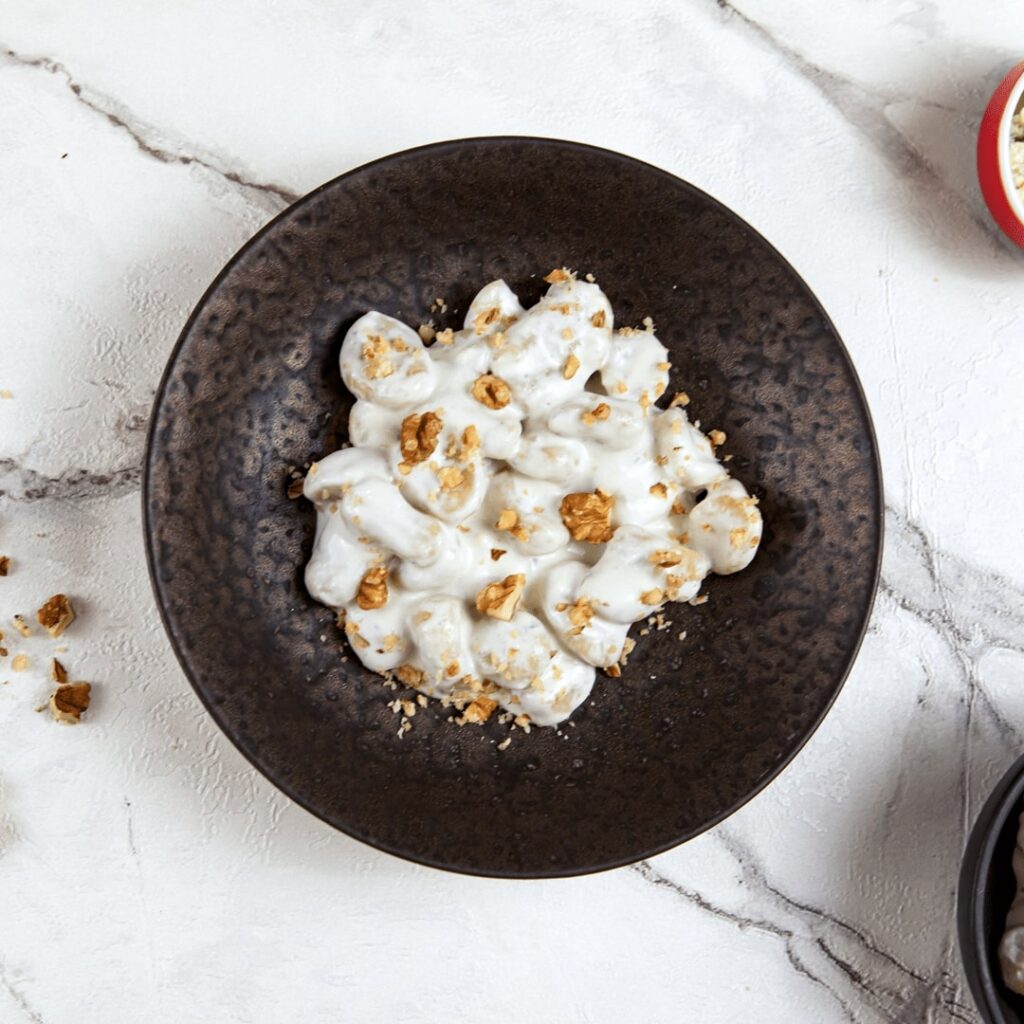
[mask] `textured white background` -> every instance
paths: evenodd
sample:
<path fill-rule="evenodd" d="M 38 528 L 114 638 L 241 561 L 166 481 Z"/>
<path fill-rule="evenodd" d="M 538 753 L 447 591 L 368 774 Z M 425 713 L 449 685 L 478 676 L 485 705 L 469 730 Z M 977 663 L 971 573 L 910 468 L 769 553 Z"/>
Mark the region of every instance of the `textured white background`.
<path fill-rule="evenodd" d="M 0 688 L 0 1024 L 118 1024 L 132 1022 L 529 1022 L 974 1022 L 953 935 L 954 884 L 965 829 L 991 784 L 1024 746 L 1024 540 L 1021 533 L 1024 258 L 1000 242 L 982 210 L 973 176 L 973 138 L 988 92 L 1024 50 L 1024 18 L 1013 0 L 921 0 L 611 2 L 432 3 L 307 0 L 6 0 L 0 20 L 0 385 L 14 394 L 0 403 L 0 551 L 16 559 L 13 574 L 0 582 L 0 620 L 66 588 L 80 607 L 65 662 L 97 687 L 87 726 L 67 730 L 32 710 L 46 694 L 47 639 L 10 643 L 34 661 Z M 888 533 L 883 586 L 861 657 L 831 716 L 786 774 L 726 824 L 650 864 L 583 879 L 521 884 L 461 878 L 410 866 L 337 835 L 272 790 L 214 729 L 177 667 L 158 623 L 143 564 L 138 485 L 145 424 L 157 378 L 187 313 L 224 260 L 290 198 L 365 160 L 433 139 L 495 133 L 551 134 L 614 148 L 664 167 L 716 195 L 765 234 L 796 265 L 832 315 L 856 362 L 874 413 L 886 472 Z"/>

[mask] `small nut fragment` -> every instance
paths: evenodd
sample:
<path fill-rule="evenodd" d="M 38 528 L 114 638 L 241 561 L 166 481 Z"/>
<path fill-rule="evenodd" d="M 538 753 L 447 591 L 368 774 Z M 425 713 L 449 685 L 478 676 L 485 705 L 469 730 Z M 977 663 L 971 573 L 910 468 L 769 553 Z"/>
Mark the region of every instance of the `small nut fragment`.
<path fill-rule="evenodd" d="M 15 614 L 12 619 L 14 626 L 21 636 L 28 637 L 32 635 L 32 631 L 21 614 Z"/>
<path fill-rule="evenodd" d="M 498 705 L 496 701 L 484 696 L 478 696 L 465 708 L 460 723 L 482 724 L 488 720 Z"/>
<path fill-rule="evenodd" d="M 725 432 L 716 429 L 709 432 L 708 437 L 711 443 L 714 447 L 718 447 L 726 443 L 727 439 Z"/>
<path fill-rule="evenodd" d="M 612 678 L 621 678 L 621 669 L 618 663 L 614 663 L 605 667 L 605 673 Z"/>
<path fill-rule="evenodd" d="M 573 273 L 564 267 L 554 269 L 542 279 L 550 284 L 562 282 L 573 279 Z"/>
<path fill-rule="evenodd" d="M 304 481 L 301 477 L 290 481 L 287 490 L 287 497 L 290 499 L 296 499 L 302 496 L 304 488 Z"/>
<path fill-rule="evenodd" d="M 683 560 L 684 554 L 681 550 L 659 550 L 654 552 L 649 556 L 649 560 L 656 566 L 662 568 L 670 568 L 679 564 Z"/>
<path fill-rule="evenodd" d="M 421 323 L 418 327 L 418 333 L 424 344 L 429 344 L 435 339 L 436 331 L 432 323 Z"/>
<path fill-rule="evenodd" d="M 68 675 L 67 671 L 63 665 L 58 659 L 54 658 L 51 663 L 51 677 L 54 682 L 61 684 L 68 682 Z"/>
<path fill-rule="evenodd" d="M 592 325 L 596 328 L 603 328 L 606 324 L 606 313 L 602 310 L 595 312 L 591 318 Z"/>
<path fill-rule="evenodd" d="M 664 596 L 663 591 L 659 588 L 655 588 L 646 592 L 641 595 L 641 603 L 652 606 L 662 603 Z"/>
<path fill-rule="evenodd" d="M 511 392 L 507 383 L 498 376 L 491 374 L 484 374 L 477 378 L 472 387 L 471 392 L 475 399 L 491 409 L 501 409 L 508 405 L 511 399 Z"/>
<path fill-rule="evenodd" d="M 411 466 L 424 461 L 435 451 L 443 425 L 441 419 L 435 413 L 427 411 L 421 414 L 411 414 L 402 420 L 400 436 L 400 447 L 402 462 L 399 468 L 406 467 L 406 473 Z"/>
<path fill-rule="evenodd" d="M 22 653 L 17 655 L 12 659 L 11 668 L 15 671 L 22 671 L 28 668 L 30 664 L 30 659 L 26 654 Z"/>
<path fill-rule="evenodd" d="M 519 517 L 517 511 L 510 509 L 502 509 L 494 528 L 500 531 L 507 531 L 515 538 L 524 542 L 528 541 L 530 536 L 529 530 L 519 522 Z"/>
<path fill-rule="evenodd" d="M 560 514 L 563 522 L 574 540 L 592 543 L 604 543 L 611 540 L 614 531 L 611 525 L 611 513 L 615 498 L 599 489 L 592 492 L 577 492 L 566 495 L 562 500 L 560 507 Z"/>
<path fill-rule="evenodd" d="M 51 696 L 49 702 L 51 712 L 55 720 L 67 724 L 76 724 L 80 721 L 82 713 L 89 708 L 91 685 L 85 681 L 59 685 Z"/>
<path fill-rule="evenodd" d="M 570 379 L 574 377 L 580 366 L 580 359 L 574 354 L 570 354 L 564 364 L 562 374 L 564 379 Z"/>
<path fill-rule="evenodd" d="M 422 684 L 424 679 L 424 675 L 422 671 L 409 664 L 404 664 L 395 669 L 395 676 L 404 684 L 415 689 Z"/>
<path fill-rule="evenodd" d="M 37 620 L 47 631 L 51 637 L 56 638 L 62 635 L 65 630 L 76 617 L 70 599 L 64 594 L 55 594 L 37 611 Z"/>
<path fill-rule="evenodd" d="M 660 498 L 667 498 L 668 492 L 666 485 L 660 482 L 652 485 L 649 489 L 649 493 Z"/>
<path fill-rule="evenodd" d="M 590 411 L 586 411 L 581 414 L 581 418 L 586 425 L 591 426 L 598 421 L 603 421 L 609 418 L 611 410 L 609 404 L 601 402 Z"/>
<path fill-rule="evenodd" d="M 366 364 L 365 372 L 368 379 L 375 380 L 388 377 L 394 373 L 394 366 L 390 358 L 390 351 L 391 347 L 385 339 L 378 335 L 374 335 L 368 339 L 361 351 L 362 358 Z"/>
<path fill-rule="evenodd" d="M 379 608 L 385 605 L 388 599 L 388 588 L 387 584 L 388 572 L 386 567 L 380 566 L 367 570 L 360 582 L 356 597 L 357 605 L 364 610 L 369 610 Z"/>
<path fill-rule="evenodd" d="M 451 327 L 436 333 L 436 341 L 445 346 L 448 346 L 454 343 L 454 333 Z"/>
<path fill-rule="evenodd" d="M 572 626 L 566 633 L 570 636 L 575 636 L 581 634 L 591 622 L 594 614 L 594 610 L 590 600 L 584 596 L 580 596 L 574 604 L 570 605 L 562 603 L 556 605 L 556 611 L 567 612 Z"/>
<path fill-rule="evenodd" d="M 686 392 L 676 392 L 668 405 L 669 408 L 678 407 L 686 407 L 690 402 L 690 398 Z"/>
<path fill-rule="evenodd" d="M 500 310 L 496 305 L 483 311 L 476 316 L 473 321 L 474 333 L 479 336 L 485 334 L 489 326 L 496 322 L 500 316 Z"/>
<path fill-rule="evenodd" d="M 0 556 L 0 577 L 4 577 L 8 575 L 11 562 L 10 556 Z"/>
<path fill-rule="evenodd" d="M 526 578 L 524 574 L 515 574 L 505 577 L 502 581 L 489 584 L 480 590 L 476 598 L 476 607 L 479 612 L 504 621 L 511 620 L 521 599 L 525 586 Z"/>
<path fill-rule="evenodd" d="M 492 548 L 490 552 L 491 559 L 494 561 L 498 561 L 503 555 L 507 553 L 505 549 Z"/>

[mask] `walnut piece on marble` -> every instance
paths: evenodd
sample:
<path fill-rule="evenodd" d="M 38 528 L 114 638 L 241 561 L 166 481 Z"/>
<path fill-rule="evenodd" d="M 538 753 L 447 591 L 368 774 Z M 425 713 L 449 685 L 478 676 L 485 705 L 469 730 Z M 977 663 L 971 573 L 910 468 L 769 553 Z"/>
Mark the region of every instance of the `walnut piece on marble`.
<path fill-rule="evenodd" d="M 9 556 L 0 556 L 0 577 L 5 577 L 8 575 L 10 568 L 11 560 Z"/>
<path fill-rule="evenodd" d="M 563 522 L 574 540 L 592 543 L 604 543 L 611 540 L 614 531 L 611 525 L 611 513 L 615 498 L 599 489 L 592 492 L 577 492 L 566 495 L 562 500 L 560 507 L 560 514 Z"/>
<path fill-rule="evenodd" d="M 54 682 L 60 684 L 68 683 L 68 674 L 66 669 L 58 659 L 53 658 L 51 664 L 51 677 Z"/>
<path fill-rule="evenodd" d="M 370 610 L 382 607 L 386 604 L 389 596 L 387 583 L 388 571 L 383 565 L 369 569 L 364 574 L 360 582 L 356 596 L 356 600 L 359 607 L 364 610 Z"/>
<path fill-rule="evenodd" d="M 67 724 L 76 724 L 80 722 L 82 713 L 89 708 L 91 685 L 86 682 L 75 682 L 59 685 L 51 695 L 49 702 L 51 712 L 55 720 Z"/>
<path fill-rule="evenodd" d="M 476 400 L 489 408 L 497 410 L 506 407 L 511 400 L 511 391 L 507 383 L 498 376 L 491 374 L 482 374 L 473 383 L 471 393 Z"/>
<path fill-rule="evenodd" d="M 75 618 L 74 610 L 70 600 L 65 594 L 57 594 L 50 597 L 48 601 L 37 611 L 36 616 L 39 623 L 44 627 L 51 637 L 56 638 L 60 637 Z"/>
<path fill-rule="evenodd" d="M 511 620 L 521 599 L 525 587 L 526 579 L 525 574 L 515 574 L 505 577 L 502 581 L 489 584 L 479 591 L 476 598 L 476 608 L 483 614 L 505 621 Z"/>
<path fill-rule="evenodd" d="M 403 419 L 400 432 L 400 447 L 402 462 L 399 468 L 406 472 L 414 465 L 423 462 L 433 453 L 437 446 L 439 436 L 443 427 L 442 420 L 435 413 L 427 411 L 421 414 L 417 413 L 411 414 Z"/>

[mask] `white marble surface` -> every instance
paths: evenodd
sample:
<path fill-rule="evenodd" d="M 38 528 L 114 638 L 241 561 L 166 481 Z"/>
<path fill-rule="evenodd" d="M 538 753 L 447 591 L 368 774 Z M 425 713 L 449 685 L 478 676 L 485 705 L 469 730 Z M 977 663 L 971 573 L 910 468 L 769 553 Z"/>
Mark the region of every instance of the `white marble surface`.
<path fill-rule="evenodd" d="M 0 548 L 15 564 L 0 586 L 0 618 L 33 610 L 54 589 L 68 589 L 81 608 L 64 660 L 97 688 L 86 726 L 64 729 L 33 710 L 47 692 L 44 639 L 16 644 L 34 656 L 29 672 L 0 674 L 0 868 L 0 1023 L 117 1024 L 121 1022 L 581 1022 L 975 1022 L 953 936 L 954 883 L 965 830 L 996 777 L 1024 748 L 1024 539 L 1014 517 L 1024 495 L 1020 439 L 1024 423 L 1024 258 L 999 241 L 982 208 L 973 176 L 973 135 L 990 88 L 1024 50 L 1024 22 L 1014 0 L 898 0 L 649 2 L 475 2 L 7 0 L 0 24 L 0 386 L 14 396 L 0 402 Z M 433 139 L 495 133 L 552 134 L 612 147 L 662 166 L 719 196 L 772 240 L 808 280 L 845 336 L 870 400 L 883 453 L 889 514 L 884 580 L 863 652 L 832 714 L 793 765 L 766 792 L 718 829 L 647 864 L 584 879 L 520 884 L 456 877 L 404 864 L 331 832 L 257 777 L 206 717 L 174 660 L 150 598 L 140 530 L 139 467 L 152 392 L 184 317 L 226 258 L 290 199 L 364 160 Z"/>

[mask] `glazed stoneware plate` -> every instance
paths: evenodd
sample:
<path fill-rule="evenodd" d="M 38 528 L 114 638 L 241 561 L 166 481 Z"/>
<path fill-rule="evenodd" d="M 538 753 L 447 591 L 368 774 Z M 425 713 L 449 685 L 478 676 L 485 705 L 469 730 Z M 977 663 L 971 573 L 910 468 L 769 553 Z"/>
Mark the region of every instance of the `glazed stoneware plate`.
<path fill-rule="evenodd" d="M 495 138 L 441 143 L 387 157 L 329 182 L 288 209 L 245 245 L 213 283 L 180 335 L 157 396 L 145 468 L 145 530 L 156 597 L 175 651 L 198 694 L 216 721 L 249 760 L 290 797 L 337 828 L 383 850 L 434 866 L 472 873 L 526 877 L 576 874 L 626 864 L 689 839 L 730 814 L 771 780 L 802 746 L 832 704 L 861 643 L 876 584 L 881 548 L 881 492 L 875 440 L 859 383 L 835 328 L 800 277 L 756 231 L 703 192 L 651 166 L 611 152 L 545 139 Z M 762 546 L 749 570 L 709 581 L 707 605 L 669 607 L 672 628 L 642 637 L 620 680 L 599 677 L 592 697 L 562 730 L 536 729 L 499 751 L 508 726 L 457 727 L 439 704 L 420 710 L 402 739 L 381 680 L 348 657 L 330 611 L 309 599 L 302 581 L 315 527 L 309 503 L 285 497 L 290 472 L 342 444 L 352 400 L 340 382 L 337 353 L 348 325 L 374 308 L 418 324 L 439 296 L 448 307 L 438 326 L 459 326 L 470 297 L 485 283 L 501 276 L 531 305 L 546 287 L 540 277 L 562 264 L 596 275 L 622 325 L 652 316 L 673 363 L 671 387 L 691 394 L 691 416 L 728 433 L 733 473 L 759 497 L 766 527 Z"/>

